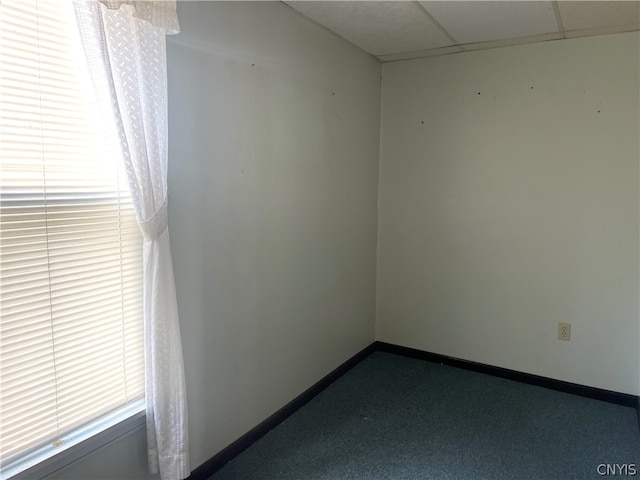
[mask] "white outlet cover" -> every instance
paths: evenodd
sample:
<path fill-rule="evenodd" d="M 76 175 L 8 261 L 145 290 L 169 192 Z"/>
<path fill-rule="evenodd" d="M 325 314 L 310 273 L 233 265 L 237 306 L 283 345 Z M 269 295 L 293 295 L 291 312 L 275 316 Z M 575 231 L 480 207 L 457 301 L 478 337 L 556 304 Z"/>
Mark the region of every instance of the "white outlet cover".
<path fill-rule="evenodd" d="M 561 340 L 566 341 L 570 341 L 571 335 L 571 324 L 569 323 L 563 322 L 559 322 L 558 325 L 558 339 Z"/>

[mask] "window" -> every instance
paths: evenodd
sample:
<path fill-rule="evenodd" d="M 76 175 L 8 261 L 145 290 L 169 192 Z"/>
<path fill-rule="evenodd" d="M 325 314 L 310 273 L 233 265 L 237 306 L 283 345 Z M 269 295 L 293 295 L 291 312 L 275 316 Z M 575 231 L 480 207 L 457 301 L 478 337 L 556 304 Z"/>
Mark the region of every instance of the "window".
<path fill-rule="evenodd" d="M 71 2 L 55 0 L 3 0 L 0 9 L 0 313 L 0 382 L 1 460 L 5 466 L 41 448 L 63 448 L 67 435 L 101 417 L 140 402 L 144 392 L 144 370 L 142 300 L 142 238 L 137 226 L 124 175 L 104 141 L 104 129 L 86 66 Z"/>

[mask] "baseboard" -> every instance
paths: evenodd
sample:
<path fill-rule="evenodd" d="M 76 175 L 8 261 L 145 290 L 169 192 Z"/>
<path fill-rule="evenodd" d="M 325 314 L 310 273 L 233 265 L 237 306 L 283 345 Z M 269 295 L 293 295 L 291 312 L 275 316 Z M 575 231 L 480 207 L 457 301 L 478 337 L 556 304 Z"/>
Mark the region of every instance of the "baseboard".
<path fill-rule="evenodd" d="M 258 425 L 229 445 L 217 454 L 193 471 L 187 480 L 206 480 L 227 463 L 278 425 L 300 408 L 320 393 L 336 380 L 369 355 L 375 350 L 375 342 L 374 342 L 339 366 L 308 389 Z"/>
<path fill-rule="evenodd" d="M 375 350 L 428 361 L 490 375 L 533 385 L 589 398 L 640 409 L 640 400 L 638 396 L 601 389 L 535 375 L 456 358 L 383 342 L 375 342 Z M 639 419 L 640 423 L 640 410 L 638 410 Z"/>
<path fill-rule="evenodd" d="M 490 375 L 594 399 L 636 408 L 640 429 L 640 397 L 632 395 L 567 382 L 479 363 L 392 344 L 376 341 L 349 359 L 290 402 L 193 471 L 187 480 L 206 480 L 231 460 L 250 446 L 325 389 L 332 383 L 365 358 L 375 351 L 390 353 L 428 361 Z"/>

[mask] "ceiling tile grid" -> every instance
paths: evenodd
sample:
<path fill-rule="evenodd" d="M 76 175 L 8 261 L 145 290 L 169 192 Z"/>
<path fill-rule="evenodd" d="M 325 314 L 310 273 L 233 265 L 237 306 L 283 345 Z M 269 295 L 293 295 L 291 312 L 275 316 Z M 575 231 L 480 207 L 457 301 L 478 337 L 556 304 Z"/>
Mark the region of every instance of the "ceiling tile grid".
<path fill-rule="evenodd" d="M 583 36 L 640 30 L 640 1 L 467 1 L 463 0 L 433 1 L 337 1 L 317 0 L 313 1 L 290 1 L 284 2 L 304 16 L 328 29 L 384 62 L 512 45 Z"/>
<path fill-rule="evenodd" d="M 453 44 L 452 40 L 425 14 L 416 2 L 394 1 L 293 1 L 287 3 L 304 15 L 366 51 L 376 56 L 380 55 L 439 48 Z"/>
<path fill-rule="evenodd" d="M 511 2 L 497 1 L 457 1 L 453 2 L 437 1 L 420 1 L 422 5 L 457 42 L 463 44 L 500 40 L 546 34 L 558 31 L 558 25 L 551 1 L 515 1 Z"/>

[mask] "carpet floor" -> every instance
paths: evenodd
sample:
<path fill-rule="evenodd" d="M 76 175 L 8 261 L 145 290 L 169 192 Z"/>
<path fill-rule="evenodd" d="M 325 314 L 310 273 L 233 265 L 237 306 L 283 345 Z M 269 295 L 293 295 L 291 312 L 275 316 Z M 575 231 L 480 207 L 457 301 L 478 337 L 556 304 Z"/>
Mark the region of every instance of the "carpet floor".
<path fill-rule="evenodd" d="M 618 465 L 618 478 L 625 464 L 627 474 L 637 468 L 640 477 L 640 436 L 635 409 L 416 359 L 376 352 L 366 358 L 311 401 L 217 472 L 210 480 L 294 479 L 299 480 L 379 479 L 461 480 L 468 479 L 540 480 L 599 479 L 607 464 Z"/>

